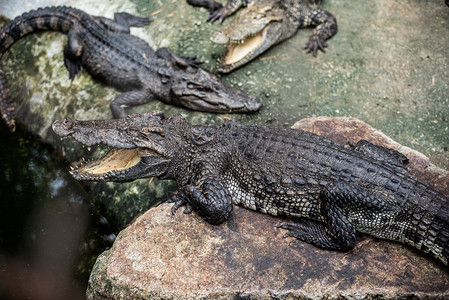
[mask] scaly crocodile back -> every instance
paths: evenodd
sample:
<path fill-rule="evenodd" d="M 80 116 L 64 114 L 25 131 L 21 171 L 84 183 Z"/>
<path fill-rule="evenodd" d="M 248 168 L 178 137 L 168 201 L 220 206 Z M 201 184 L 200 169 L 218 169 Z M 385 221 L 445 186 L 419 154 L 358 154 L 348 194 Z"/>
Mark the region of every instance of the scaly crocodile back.
<path fill-rule="evenodd" d="M 307 218 L 322 222 L 323 196 L 330 195 L 329 201 L 338 206 L 352 224 L 356 230 L 377 237 L 405 243 L 433 256 L 447 265 L 449 261 L 449 196 L 441 193 L 424 183 L 420 182 L 407 171 L 397 152 L 370 144 L 375 153 L 363 149 L 343 147 L 317 135 L 299 130 L 284 129 L 259 126 L 245 126 L 230 122 L 226 126 L 223 140 L 230 144 L 234 141 L 230 160 L 222 172 L 224 182 L 233 197 L 234 203 L 260 212 L 297 218 Z"/>

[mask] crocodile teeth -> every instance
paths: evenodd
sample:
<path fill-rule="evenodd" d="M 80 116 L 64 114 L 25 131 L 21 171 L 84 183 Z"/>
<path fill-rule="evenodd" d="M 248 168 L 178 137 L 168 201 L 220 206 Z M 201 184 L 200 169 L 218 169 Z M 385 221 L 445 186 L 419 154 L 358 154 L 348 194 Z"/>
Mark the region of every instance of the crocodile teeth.
<path fill-rule="evenodd" d="M 242 40 L 231 40 L 231 43 L 234 44 L 244 44 L 245 43 L 245 39 L 240 39 Z"/>

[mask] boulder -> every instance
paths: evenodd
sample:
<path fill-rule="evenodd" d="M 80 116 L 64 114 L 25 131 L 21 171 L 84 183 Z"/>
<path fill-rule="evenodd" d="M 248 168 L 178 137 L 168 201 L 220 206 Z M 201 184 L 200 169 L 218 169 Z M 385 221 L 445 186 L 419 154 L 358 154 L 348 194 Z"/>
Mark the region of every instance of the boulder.
<path fill-rule="evenodd" d="M 449 298 L 449 275 L 442 264 L 407 246 L 359 234 L 356 248 L 346 253 L 322 250 L 292 238 L 283 238 L 284 230 L 275 227 L 282 219 L 236 207 L 227 222 L 218 226 L 208 224 L 195 214 L 186 215 L 179 209 L 174 217 L 170 211 L 171 205 L 163 204 L 148 211 L 139 217 L 118 235 L 113 247 L 99 256 L 90 277 L 87 293 L 88 299 L 220 299 L 238 298 L 259 299 L 309 299 L 330 298 L 357 299 L 384 298 L 388 299 L 407 298 Z M 352 118 L 311 118 L 299 121 L 294 127 L 322 134 L 339 143 L 356 142 L 361 139 L 367 139 L 376 144 L 398 149 L 410 159 L 410 169 L 414 175 L 446 192 L 449 180 L 448 173 L 431 165 L 425 156 L 398 144 L 380 132 L 360 121 Z"/>

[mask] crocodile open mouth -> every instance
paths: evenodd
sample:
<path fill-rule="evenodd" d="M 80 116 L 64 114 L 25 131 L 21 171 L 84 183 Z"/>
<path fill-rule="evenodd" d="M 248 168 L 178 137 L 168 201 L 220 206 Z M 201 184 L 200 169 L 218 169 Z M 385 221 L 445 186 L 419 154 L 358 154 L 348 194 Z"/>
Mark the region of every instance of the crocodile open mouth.
<path fill-rule="evenodd" d="M 227 65 L 231 65 L 237 63 L 246 57 L 250 56 L 253 52 L 261 46 L 263 41 L 263 35 L 266 29 L 266 26 L 263 30 L 256 34 L 248 36 L 242 40 L 231 40 L 228 46 L 226 55 L 222 60 L 222 64 Z"/>
<path fill-rule="evenodd" d="M 78 173 L 83 173 L 91 175 L 103 175 L 109 172 L 114 171 L 124 170 L 129 168 L 137 164 L 140 160 L 140 155 L 138 155 L 138 149 L 136 148 L 134 149 L 113 149 L 109 151 L 107 155 L 102 158 L 86 162 L 80 161 L 82 162 L 75 163 L 74 168 L 72 171 L 76 171 Z"/>
<path fill-rule="evenodd" d="M 110 176 L 122 173 L 124 174 L 134 167 L 136 167 L 141 161 L 143 155 L 149 155 L 154 152 L 145 148 L 122 149 L 113 148 L 104 157 L 88 161 L 83 160 L 71 164 L 71 174 L 78 179 L 90 180 L 105 179 Z"/>
<path fill-rule="evenodd" d="M 265 25 L 262 30 L 257 33 L 249 34 L 243 39 L 229 39 L 227 50 L 226 54 L 219 60 L 218 71 L 223 73 L 227 73 L 249 62 L 267 50 L 279 41 L 282 35 L 282 22 L 274 21 Z M 220 43 L 226 39 L 226 34 L 221 33 L 221 37 L 217 34 L 213 36 L 213 42 Z"/>

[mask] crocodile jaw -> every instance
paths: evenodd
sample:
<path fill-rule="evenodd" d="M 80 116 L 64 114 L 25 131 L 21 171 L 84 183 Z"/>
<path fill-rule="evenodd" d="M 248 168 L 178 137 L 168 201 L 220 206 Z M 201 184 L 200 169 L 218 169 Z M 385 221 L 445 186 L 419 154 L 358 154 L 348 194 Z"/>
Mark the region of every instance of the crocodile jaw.
<path fill-rule="evenodd" d="M 76 163 L 72 163 L 70 172 L 74 178 L 78 180 L 99 181 L 104 181 L 127 182 L 142 178 L 157 177 L 164 175 L 171 160 L 170 158 L 161 155 L 149 149 L 144 148 L 124 149 L 113 148 L 107 155 L 102 158 L 86 162 L 83 160 Z"/>
<path fill-rule="evenodd" d="M 255 34 L 249 35 L 241 40 L 233 40 L 231 39 L 228 45 L 227 52 L 224 57 L 220 59 L 217 70 L 222 73 L 227 73 L 247 63 L 273 46 L 281 41 L 283 35 L 281 22 L 269 22 L 262 30 Z"/>
<path fill-rule="evenodd" d="M 62 138 L 71 137 L 87 146 L 103 144 L 113 148 L 102 158 L 86 162 L 82 160 L 70 166 L 72 175 L 79 180 L 106 181 L 131 181 L 136 179 L 163 175 L 171 159 L 170 154 L 166 152 L 165 144 L 164 115 L 158 112 L 141 115 L 131 115 L 124 119 L 81 121 L 67 118 L 55 121 L 52 126 L 54 132 Z"/>
<path fill-rule="evenodd" d="M 70 168 L 71 168 L 70 172 L 76 179 L 80 180 L 103 181 L 113 180 L 115 178 L 123 177 L 134 168 L 138 167 L 141 162 L 143 153 L 149 151 L 141 148 L 127 149 L 120 149 L 114 148 L 108 152 L 105 156 L 99 159 L 92 160 L 87 162 L 83 160 L 71 164 Z"/>
<path fill-rule="evenodd" d="M 107 155 L 102 158 L 86 162 L 82 160 L 81 162 L 72 163 L 71 168 L 71 173 L 78 179 L 84 177 L 101 178 L 107 176 L 108 173 L 114 172 L 118 172 L 123 171 L 136 165 L 141 159 L 140 155 L 138 155 L 138 151 L 135 147 L 135 149 L 112 149 Z"/>
<path fill-rule="evenodd" d="M 262 44 L 263 36 L 262 38 L 263 33 L 259 32 L 258 34 L 246 37 L 243 41 L 233 41 L 229 44 L 228 48 L 227 53 L 222 62 L 223 65 L 228 65 L 237 63 L 247 56 L 250 56 L 250 54 L 253 50 L 258 48 Z"/>

